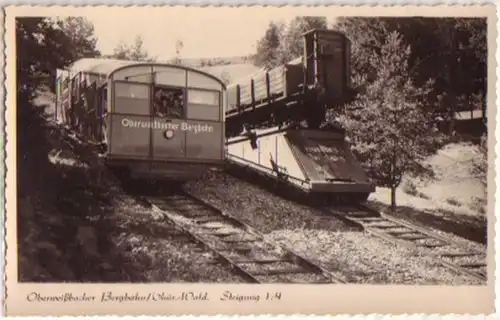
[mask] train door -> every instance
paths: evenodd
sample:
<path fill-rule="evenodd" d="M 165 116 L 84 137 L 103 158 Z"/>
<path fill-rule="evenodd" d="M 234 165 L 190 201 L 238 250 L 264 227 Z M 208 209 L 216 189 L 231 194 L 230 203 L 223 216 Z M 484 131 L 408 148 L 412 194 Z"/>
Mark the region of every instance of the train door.
<path fill-rule="evenodd" d="M 112 83 L 113 87 L 111 94 L 107 96 L 112 99 L 111 108 L 107 123 L 110 127 L 108 141 L 110 155 L 118 157 L 134 158 L 142 160 L 146 160 L 150 159 L 150 135 L 151 131 L 150 96 L 150 85 L 146 83 L 119 80 Z"/>
<path fill-rule="evenodd" d="M 225 155 L 224 146 L 224 128 L 222 106 L 223 101 L 221 91 L 212 89 L 188 88 L 187 93 L 187 98 L 186 123 L 185 127 L 186 137 L 186 156 L 192 160 L 213 161 L 217 162 L 223 159 Z"/>
<path fill-rule="evenodd" d="M 181 159 L 186 159 L 186 139 L 183 124 L 185 117 L 185 89 L 181 88 L 162 85 L 154 85 L 152 91 L 152 115 L 151 134 L 152 138 L 151 143 L 151 157 L 154 160 Z"/>

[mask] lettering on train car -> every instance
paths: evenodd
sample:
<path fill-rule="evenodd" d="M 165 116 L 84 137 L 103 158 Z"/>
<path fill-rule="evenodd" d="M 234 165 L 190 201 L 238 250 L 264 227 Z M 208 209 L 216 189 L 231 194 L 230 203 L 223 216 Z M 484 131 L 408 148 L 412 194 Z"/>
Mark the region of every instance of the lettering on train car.
<path fill-rule="evenodd" d="M 122 126 L 132 128 L 159 129 L 157 130 L 187 131 L 192 132 L 196 134 L 201 133 L 210 133 L 214 132 L 214 128 L 212 125 L 204 124 L 189 124 L 185 122 L 177 123 L 166 122 L 156 121 L 149 121 L 135 120 L 124 118 L 121 122 Z"/>
<path fill-rule="evenodd" d="M 341 160 L 345 161 L 345 157 L 342 153 L 342 151 L 337 148 L 327 146 L 319 145 L 317 146 L 305 146 L 305 150 L 313 159 L 318 160 L 323 159 L 329 161 L 336 161 L 334 162 Z"/>

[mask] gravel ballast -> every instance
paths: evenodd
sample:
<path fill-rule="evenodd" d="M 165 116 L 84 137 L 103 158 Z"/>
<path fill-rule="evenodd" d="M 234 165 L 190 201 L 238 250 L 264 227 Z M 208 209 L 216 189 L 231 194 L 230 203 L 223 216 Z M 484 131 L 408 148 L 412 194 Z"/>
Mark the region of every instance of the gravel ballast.
<path fill-rule="evenodd" d="M 117 218 L 116 225 L 120 226 L 120 231 L 112 235 L 113 241 L 116 245 L 117 249 L 127 261 L 128 269 L 140 271 L 130 276 L 130 281 L 163 282 L 182 282 L 217 283 L 221 282 L 232 283 L 241 283 L 245 281 L 235 274 L 226 266 L 218 262 L 214 254 L 193 242 L 189 237 L 171 235 L 174 224 L 153 213 L 152 211 L 137 204 L 127 196 L 123 196 L 121 212 Z"/>
<path fill-rule="evenodd" d="M 185 189 L 193 194 L 251 225 L 264 234 L 268 240 L 285 246 L 292 249 L 306 258 L 319 263 L 329 270 L 350 283 L 372 284 L 449 285 L 484 284 L 478 281 L 452 271 L 413 249 L 390 243 L 355 229 L 342 221 L 332 217 L 324 217 L 315 209 L 283 199 L 253 185 L 224 173 L 210 172 L 203 180 L 186 184 Z M 465 248 L 469 248 L 485 252 L 484 247 L 472 242 L 460 239 Z M 443 236 L 451 236 L 437 230 L 431 230 Z M 452 240 L 458 240 L 455 236 Z"/>
<path fill-rule="evenodd" d="M 251 225 L 260 231 L 266 233 L 277 229 L 288 228 L 292 229 L 299 228 L 346 231 L 355 230 L 355 228 L 336 218 L 329 216 L 322 216 L 320 211 L 313 208 L 295 203 L 272 194 L 267 191 L 249 183 L 235 178 L 227 174 L 218 172 L 208 172 L 203 179 L 195 182 L 190 182 L 185 185 L 185 190 L 233 216 Z"/>
<path fill-rule="evenodd" d="M 330 232 L 322 230 L 300 230 L 277 230 L 265 236 L 269 239 L 293 248 L 297 252 L 307 258 L 319 262 L 328 269 L 351 283 L 374 284 L 435 284 L 443 285 L 482 284 L 477 281 L 456 273 L 430 260 L 413 250 L 384 241 L 361 232 Z"/>

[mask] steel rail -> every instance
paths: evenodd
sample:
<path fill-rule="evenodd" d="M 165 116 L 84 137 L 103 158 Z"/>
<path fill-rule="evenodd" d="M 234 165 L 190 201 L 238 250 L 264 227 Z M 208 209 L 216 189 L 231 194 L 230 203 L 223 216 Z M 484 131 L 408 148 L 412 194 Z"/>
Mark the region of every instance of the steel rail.
<path fill-rule="evenodd" d="M 479 256 L 484 253 L 466 248 L 461 244 L 451 239 L 433 232 L 427 229 L 415 225 L 409 222 L 401 220 L 378 211 L 365 205 L 355 205 L 353 206 L 345 206 L 349 209 L 338 210 L 330 207 L 324 208 L 330 213 L 348 220 L 359 225 L 368 233 L 389 242 L 417 250 L 443 266 L 456 272 L 482 282 L 488 279 L 485 273 L 476 271 L 477 268 L 486 267 L 486 263 L 460 264 L 447 261 L 443 257 L 456 258 L 470 256 Z M 443 251 L 438 253 L 429 251 L 432 248 L 447 246 L 459 249 L 458 252 Z M 433 240 L 438 242 L 432 245 L 426 244 L 417 244 L 418 240 Z M 395 232 L 390 229 L 403 229 L 403 231 Z M 379 225 L 382 223 L 388 223 L 391 225 Z M 413 238 L 409 238 L 408 235 L 413 235 Z"/>
<path fill-rule="evenodd" d="M 332 273 L 322 266 L 305 258 L 286 246 L 274 244 L 266 240 L 262 234 L 244 222 L 189 193 L 183 191 L 174 194 L 175 198 L 167 196 L 147 196 L 146 200 L 156 212 L 160 213 L 165 218 L 177 225 L 179 229 L 188 234 L 195 240 L 214 252 L 219 258 L 231 266 L 237 273 L 248 281 L 254 283 L 268 283 L 264 280 L 274 276 L 283 277 L 291 276 L 295 274 L 311 274 L 326 280 L 317 283 L 345 283 L 345 281 Z M 271 256 L 278 256 L 277 258 L 261 259 L 253 257 L 247 253 L 255 249 L 257 242 L 267 246 L 271 249 L 263 250 Z M 207 227 L 213 231 L 228 227 L 240 231 L 236 233 L 226 233 L 206 232 L 207 224 L 217 221 L 226 226 L 216 227 Z M 185 211 L 186 204 L 195 205 L 209 213 L 203 214 L 179 214 L 178 211 Z M 296 268 L 285 268 L 281 267 L 277 269 L 258 270 L 262 267 L 271 266 L 276 263 L 284 263 Z M 240 236 L 251 236 L 250 240 L 223 241 L 225 237 L 229 237 L 236 234 Z M 245 264 L 252 264 L 258 267 L 256 271 L 244 267 Z M 194 222 L 193 224 L 179 221 L 187 218 Z M 236 253 L 239 258 L 231 258 L 228 253 Z M 293 279 L 285 279 L 284 283 L 294 283 Z M 237 246 L 243 244 L 250 245 L 242 248 Z M 205 237 L 212 237 L 213 241 Z M 277 254 L 279 250 L 283 254 Z"/>

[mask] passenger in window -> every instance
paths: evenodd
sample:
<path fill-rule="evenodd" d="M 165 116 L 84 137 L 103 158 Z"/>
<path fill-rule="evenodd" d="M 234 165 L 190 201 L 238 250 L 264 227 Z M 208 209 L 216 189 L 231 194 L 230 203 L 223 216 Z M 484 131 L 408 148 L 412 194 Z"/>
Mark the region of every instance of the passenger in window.
<path fill-rule="evenodd" d="M 173 102 L 170 106 L 169 111 L 169 116 L 171 116 L 181 118 L 183 115 L 182 100 L 182 96 L 180 96 L 173 100 Z"/>
<path fill-rule="evenodd" d="M 167 98 L 165 94 L 161 88 L 160 88 L 156 90 L 155 95 L 154 104 L 154 108 L 155 116 L 159 116 L 164 117 L 166 114 L 165 109 L 166 111 Z"/>

